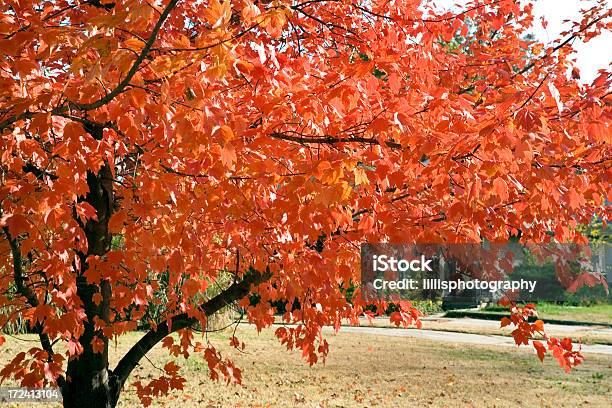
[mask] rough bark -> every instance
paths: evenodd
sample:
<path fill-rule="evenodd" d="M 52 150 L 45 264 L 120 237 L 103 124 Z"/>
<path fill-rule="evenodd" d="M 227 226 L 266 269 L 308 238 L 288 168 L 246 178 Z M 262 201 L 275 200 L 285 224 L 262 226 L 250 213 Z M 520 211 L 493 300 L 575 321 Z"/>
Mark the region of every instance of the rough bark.
<path fill-rule="evenodd" d="M 89 191 L 83 200 L 96 209 L 97 219 L 90 219 L 82 226 L 88 241 L 88 249 L 87 254 L 80 254 L 82 270 L 77 279 L 77 293 L 82 302 L 87 319 L 84 323 L 84 332 L 79 339 L 83 349 L 82 354 L 68 362 L 65 384 L 62 388 L 64 407 L 114 407 L 117 400 L 115 396 L 117 392 L 108 369 L 108 340 L 95 330 L 94 323 L 96 317 L 108 323 L 111 288 L 109 282 L 104 280 L 99 284 L 89 284 L 83 274 L 88 268 L 86 261 L 88 256 L 93 255 L 104 256 L 110 249 L 112 237 L 108 230 L 108 222 L 112 213 L 113 201 L 112 174 L 107 162 L 97 174 L 88 171 L 87 180 Z M 104 351 L 96 353 L 93 349 L 92 342 L 97 335 L 104 343 Z M 101 293 L 103 301 L 96 304 L 93 300 L 95 293 Z M 97 135 L 94 128 L 91 134 Z"/>

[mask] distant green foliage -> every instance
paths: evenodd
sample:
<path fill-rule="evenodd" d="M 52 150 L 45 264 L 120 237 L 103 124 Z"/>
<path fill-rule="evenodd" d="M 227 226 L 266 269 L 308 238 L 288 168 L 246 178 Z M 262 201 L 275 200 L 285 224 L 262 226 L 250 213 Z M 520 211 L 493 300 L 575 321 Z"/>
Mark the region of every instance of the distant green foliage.
<path fill-rule="evenodd" d="M 512 280 L 518 280 L 522 279 L 529 280 L 537 280 L 536 290 L 534 294 L 534 298 L 560 302 L 570 305 L 587 305 L 601 303 L 612 302 L 612 297 L 606 293 L 605 286 L 598 284 L 593 287 L 583 286 L 574 293 L 566 292 L 565 288 L 562 286 L 557 277 L 554 264 L 550 262 L 544 263 L 537 262 L 529 253 L 526 257 L 524 264 L 517 266 L 512 273 Z"/>
<path fill-rule="evenodd" d="M 417 309 L 424 315 L 429 315 L 443 312 L 441 301 L 422 300 L 424 301 L 411 301 L 412 305 Z M 383 312 L 387 315 L 399 310 L 399 305 L 389 301 L 387 309 Z M 376 305 L 367 305 L 366 309 L 374 313 L 377 313 L 377 309 Z"/>

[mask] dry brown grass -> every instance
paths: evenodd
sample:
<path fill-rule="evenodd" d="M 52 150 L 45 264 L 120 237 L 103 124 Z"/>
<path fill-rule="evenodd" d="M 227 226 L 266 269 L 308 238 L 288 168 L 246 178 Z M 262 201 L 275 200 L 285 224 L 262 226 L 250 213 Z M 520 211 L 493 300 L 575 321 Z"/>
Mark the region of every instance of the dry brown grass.
<path fill-rule="evenodd" d="M 348 333 L 328 336 L 331 351 L 326 363 L 309 367 L 296 352 L 287 352 L 273 337 L 272 331 L 265 331 L 259 335 L 251 327 L 239 327 L 236 335 L 248 344 L 244 354 L 230 348 L 226 333 L 209 334 L 210 340 L 243 370 L 243 386 L 231 386 L 210 382 L 207 367 L 202 356 L 195 356 L 187 361 L 177 359 L 188 381 L 186 389 L 154 402 L 154 406 L 217 407 L 513 407 L 609 407 L 612 393 L 612 356 L 588 355 L 585 363 L 570 374 L 565 374 L 550 357 L 542 365 L 530 351 L 497 347 L 471 346 L 425 341 L 419 339 Z M 146 360 L 134 371 L 131 381 L 152 379 L 160 373 L 152 366 L 162 367 L 168 359 L 166 351 L 157 346 Z M 8 338 L 0 356 L 0 363 L 4 363 L 15 351 L 30 348 L 34 343 L 26 343 Z M 113 362 L 139 337 L 140 333 L 131 333 L 121 339 L 111 351 Z M 119 407 L 138 407 L 134 388 L 130 386 L 123 392 Z M 32 336 L 20 336 L 32 341 Z M 25 408 L 25 403 L 15 406 Z"/>

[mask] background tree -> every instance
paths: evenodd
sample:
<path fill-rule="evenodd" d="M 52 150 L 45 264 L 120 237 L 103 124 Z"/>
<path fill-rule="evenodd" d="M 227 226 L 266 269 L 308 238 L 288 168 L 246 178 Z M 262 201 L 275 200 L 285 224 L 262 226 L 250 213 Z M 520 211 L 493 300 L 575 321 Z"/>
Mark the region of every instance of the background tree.
<path fill-rule="evenodd" d="M 197 342 L 190 328 L 228 304 L 238 302 L 259 330 L 273 323 L 272 300 L 297 299 L 302 307 L 282 316 L 297 327 L 276 329 L 277 336 L 289 348 L 299 348 L 311 364 L 329 351 L 320 329 L 324 324 L 338 327 L 343 317 L 355 323 L 364 307 L 347 302 L 340 285 L 358 280 L 359 244 L 365 241 L 416 242 L 474 242 L 507 239 L 520 233 L 523 242 L 584 241 L 576 227 L 593 218 L 608 219 L 610 164 L 610 73 L 603 70 L 593 84 L 581 85 L 572 77 L 571 46 L 576 39 L 586 41 L 611 24 L 604 0 L 593 3 L 562 40 L 548 47 L 521 39 L 532 24 L 531 5 L 508 0 L 473 0 L 460 13 L 437 12 L 419 1 L 186 1 L 97 0 L 7 1 L 1 3 L 0 74 L 1 188 L 0 303 L 16 312 L 0 316 L 0 326 L 21 316 L 39 333 L 41 346 L 19 354 L 0 373 L 26 385 L 59 384 L 67 407 L 115 405 L 133 367 L 159 341 L 174 355 L 203 352 L 213 377 L 240 382 L 240 371 L 211 345 Z M 163 316 L 113 368 L 108 366 L 108 342 L 146 317 L 148 301 L 164 278 Z M 178 366 L 169 362 L 162 377 L 136 386 L 144 404 L 151 394 L 183 385 Z M 547 339 L 547 346 L 565 369 L 582 361 L 569 340 Z M 517 344 L 543 326 L 525 322 L 533 308 L 514 308 L 511 323 L 515 323 Z M 213 298 L 203 295 L 221 270 L 232 270 L 235 279 Z M 419 313 L 405 302 L 392 317 L 397 324 L 410 324 Z M 67 357 L 53 351 L 56 342 L 67 343 Z M 536 341 L 537 353 L 542 359 L 547 347 Z M 178 345 L 168 334 L 174 332 L 181 336 Z M 449 40 L 463 38 L 450 48 Z"/>

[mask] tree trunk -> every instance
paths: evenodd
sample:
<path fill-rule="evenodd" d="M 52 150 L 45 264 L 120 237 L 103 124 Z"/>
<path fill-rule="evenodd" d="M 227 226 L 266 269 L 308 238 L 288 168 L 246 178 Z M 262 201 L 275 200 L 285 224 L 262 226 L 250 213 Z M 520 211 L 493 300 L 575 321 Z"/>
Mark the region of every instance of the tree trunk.
<path fill-rule="evenodd" d="M 62 390 L 63 404 L 64 408 L 77 408 L 81 407 L 94 408 L 114 408 L 117 403 L 120 391 L 117 386 L 113 376 L 106 366 L 107 364 L 99 358 L 89 355 L 82 355 L 81 358 L 76 359 L 69 363 L 66 385 Z"/>
<path fill-rule="evenodd" d="M 120 390 L 114 377 L 108 367 L 108 341 L 95 326 L 95 318 L 109 323 L 109 304 L 111 293 L 111 286 L 103 275 L 101 283 L 90 284 L 83 275 L 87 268 L 87 257 L 91 255 L 104 256 L 110 249 L 112 237 L 108 230 L 108 224 L 113 208 L 113 196 L 112 175 L 109 164 L 105 163 L 97 174 L 90 172 L 86 173 L 89 191 L 82 201 L 86 202 L 96 209 L 97 219 L 90 219 L 85 223 L 79 222 L 87 237 L 88 247 L 87 254 L 79 253 L 81 264 L 81 270 L 76 279 L 77 293 L 83 304 L 83 308 L 87 319 L 84 323 L 84 331 L 78 340 L 83 349 L 81 354 L 69 360 L 66 373 L 66 381 L 62 389 L 63 403 L 64 407 L 110 408 L 116 405 Z M 94 351 L 92 343 L 95 340 L 103 342 L 103 349 Z M 101 137 L 101 129 L 91 129 L 90 133 L 95 137 Z M 99 292 L 102 301 L 94 302 L 94 296 Z"/>
<path fill-rule="evenodd" d="M 103 303 L 97 305 L 92 301 L 92 297 L 101 288 L 103 293 L 111 286 L 106 282 L 100 285 L 88 285 L 84 277 L 78 277 L 77 282 L 77 292 L 84 303 L 85 310 L 88 320 L 84 325 L 86 329 L 79 339 L 84 351 L 77 357 L 69 361 L 66 374 L 66 383 L 62 393 L 64 407 L 112 408 L 116 405 L 120 391 L 117 386 L 114 377 L 108 368 L 108 340 L 101 338 L 104 343 L 104 351 L 95 353 L 92 346 L 92 340 L 100 334 L 95 331 L 93 320 L 93 316 L 103 316 Z"/>

